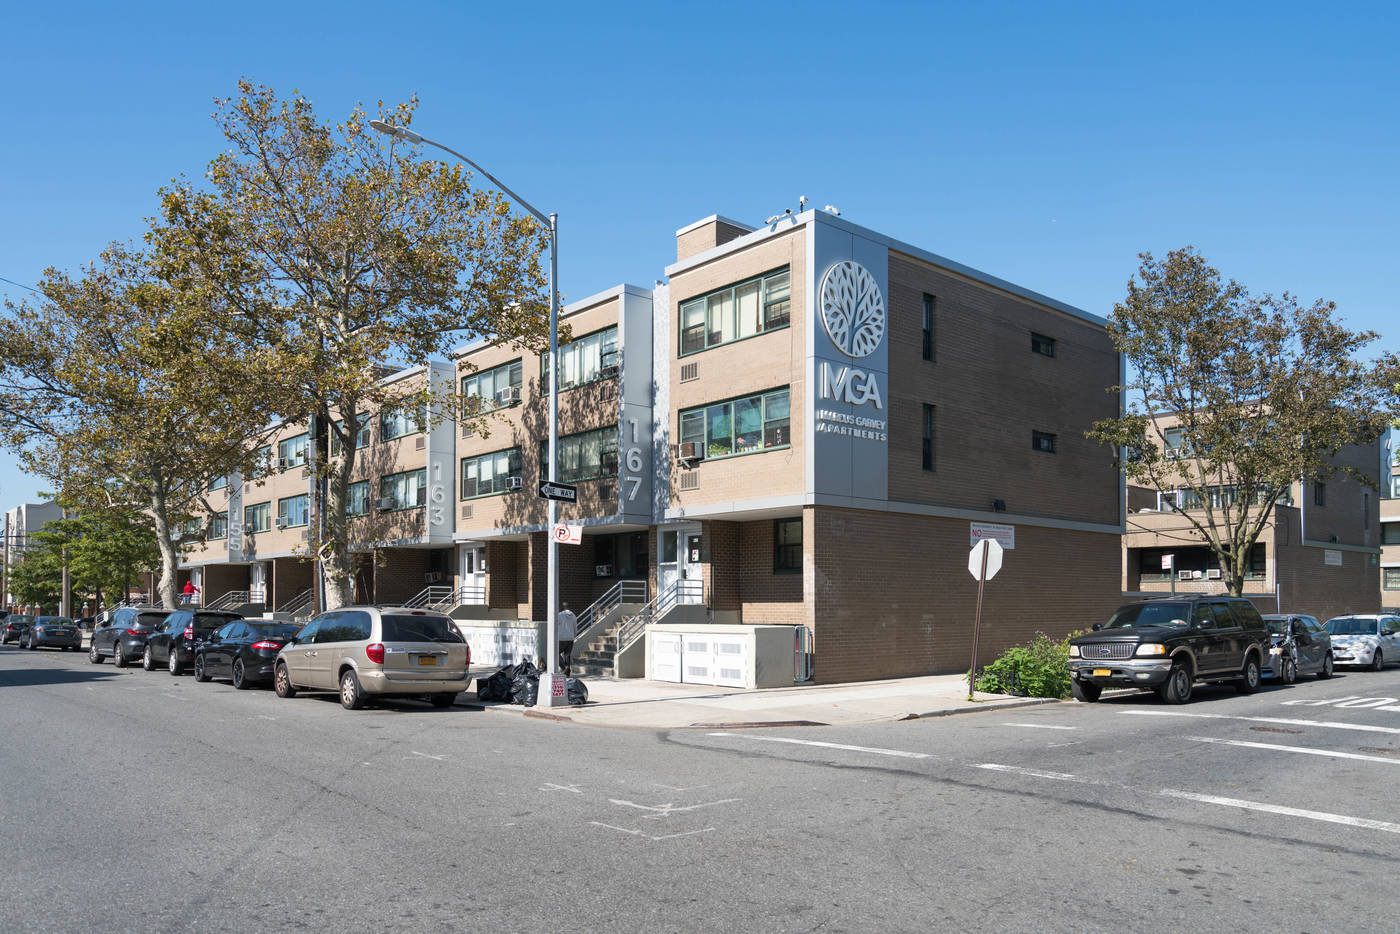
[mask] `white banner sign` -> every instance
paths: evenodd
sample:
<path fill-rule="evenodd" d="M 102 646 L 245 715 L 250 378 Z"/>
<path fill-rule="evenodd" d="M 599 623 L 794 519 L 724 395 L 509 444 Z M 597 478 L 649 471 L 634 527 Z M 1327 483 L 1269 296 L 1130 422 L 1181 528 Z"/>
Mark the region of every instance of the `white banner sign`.
<path fill-rule="evenodd" d="M 559 523 L 553 527 L 553 537 L 556 542 L 570 544 L 581 544 L 582 530 L 582 525 Z"/>
<path fill-rule="evenodd" d="M 1324 556 L 1325 565 L 1332 566 L 1343 566 L 1343 560 L 1342 552 L 1338 550 L 1325 549 Z"/>
<path fill-rule="evenodd" d="M 970 547 L 985 539 L 994 539 L 1006 550 L 1014 550 L 1014 526 L 1001 524 L 972 522 L 970 528 Z"/>

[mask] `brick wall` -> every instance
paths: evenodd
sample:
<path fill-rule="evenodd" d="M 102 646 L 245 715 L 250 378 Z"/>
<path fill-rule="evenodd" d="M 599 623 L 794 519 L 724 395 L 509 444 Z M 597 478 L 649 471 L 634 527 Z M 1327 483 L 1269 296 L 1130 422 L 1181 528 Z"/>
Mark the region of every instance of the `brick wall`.
<path fill-rule="evenodd" d="M 431 552 L 425 549 L 394 548 L 380 550 L 376 556 L 374 589 L 376 602 L 388 604 L 400 603 L 417 595 L 425 585 L 425 574 L 430 570 Z"/>
<path fill-rule="evenodd" d="M 272 603 L 269 609 L 279 609 L 284 605 L 294 600 L 313 585 L 314 575 L 314 566 L 312 562 L 298 558 L 279 558 L 272 561 L 272 578 L 270 592 Z"/>
<path fill-rule="evenodd" d="M 803 573 L 774 573 L 774 522 L 771 518 L 738 524 L 739 542 L 737 557 L 743 619 L 746 624 L 811 625 L 811 615 L 803 603 Z"/>
<path fill-rule="evenodd" d="M 804 552 L 813 618 L 816 680 L 831 682 L 967 671 L 978 586 L 966 568 L 970 541 L 968 521 L 875 512 L 815 508 L 804 528 Z M 1055 638 L 1103 619 L 1119 604 L 1119 536 L 1017 525 L 1015 549 L 1007 552 L 1001 573 L 986 586 L 978 665 L 986 665 L 1010 646 L 1026 643 L 1039 630 Z"/>

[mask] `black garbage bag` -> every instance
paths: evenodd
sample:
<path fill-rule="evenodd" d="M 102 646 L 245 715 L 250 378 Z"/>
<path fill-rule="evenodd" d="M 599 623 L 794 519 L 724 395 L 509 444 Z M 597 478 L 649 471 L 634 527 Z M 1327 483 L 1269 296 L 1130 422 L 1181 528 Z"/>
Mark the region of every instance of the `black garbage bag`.
<path fill-rule="evenodd" d="M 478 699 L 482 701 L 510 702 L 513 684 L 513 670 L 515 666 L 507 666 L 485 678 L 479 678 L 477 684 L 477 691 Z"/>
<path fill-rule="evenodd" d="M 587 704 L 588 691 L 585 685 L 580 679 L 574 678 L 569 678 L 566 683 L 568 704 L 576 706 L 581 706 Z"/>
<path fill-rule="evenodd" d="M 527 659 L 514 667 L 510 699 L 512 704 L 531 706 L 535 705 L 537 699 L 540 671 Z"/>

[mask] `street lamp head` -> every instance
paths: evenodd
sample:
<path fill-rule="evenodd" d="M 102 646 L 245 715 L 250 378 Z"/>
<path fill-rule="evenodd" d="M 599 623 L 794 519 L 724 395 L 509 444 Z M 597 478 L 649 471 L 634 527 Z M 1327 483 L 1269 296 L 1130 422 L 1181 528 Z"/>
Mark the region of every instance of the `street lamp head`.
<path fill-rule="evenodd" d="M 396 137 L 410 143 L 420 143 L 424 140 L 422 136 L 404 127 L 397 126 L 375 118 L 369 122 L 370 127 L 382 133 Z"/>

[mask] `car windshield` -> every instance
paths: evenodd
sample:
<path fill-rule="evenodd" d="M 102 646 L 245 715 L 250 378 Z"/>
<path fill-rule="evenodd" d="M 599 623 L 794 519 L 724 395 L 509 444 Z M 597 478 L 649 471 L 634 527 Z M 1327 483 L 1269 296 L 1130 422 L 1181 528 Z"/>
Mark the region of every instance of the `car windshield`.
<path fill-rule="evenodd" d="M 1285 618 L 1265 617 L 1266 624 L 1269 632 L 1274 635 L 1285 635 L 1289 632 L 1288 620 Z"/>
<path fill-rule="evenodd" d="M 1107 629 L 1173 626 L 1182 627 L 1186 626 L 1190 615 L 1190 605 L 1186 603 L 1144 603 L 1124 606 L 1117 610 L 1102 628 Z"/>
<path fill-rule="evenodd" d="M 216 628 L 242 617 L 217 614 L 198 613 L 193 615 L 191 625 L 196 628 L 205 628 L 209 629 Z"/>
<path fill-rule="evenodd" d="M 385 614 L 382 618 L 382 638 L 384 642 L 417 642 L 462 643 L 465 641 L 447 617 L 435 615 L 393 615 Z"/>
<path fill-rule="evenodd" d="M 250 628 L 256 636 L 279 639 L 288 639 L 300 632 L 301 626 L 286 624 L 268 624 L 262 625 L 250 624 Z"/>
<path fill-rule="evenodd" d="M 1377 631 L 1378 623 L 1374 620 L 1355 617 L 1340 617 L 1329 620 L 1323 625 L 1330 635 L 1374 635 Z"/>
<path fill-rule="evenodd" d="M 133 624 L 139 628 L 153 628 L 161 624 L 170 613 L 141 613 L 134 619 Z"/>

